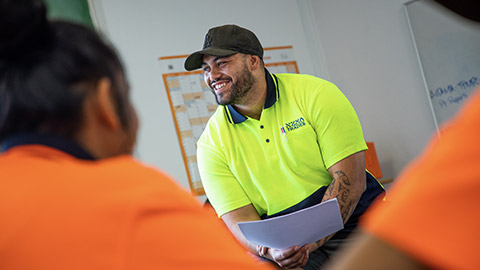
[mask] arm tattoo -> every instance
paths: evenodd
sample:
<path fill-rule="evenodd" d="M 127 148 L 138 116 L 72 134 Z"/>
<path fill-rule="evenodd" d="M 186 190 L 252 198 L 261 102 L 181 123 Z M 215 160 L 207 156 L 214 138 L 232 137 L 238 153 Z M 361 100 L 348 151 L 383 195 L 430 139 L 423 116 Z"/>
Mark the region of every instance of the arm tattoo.
<path fill-rule="evenodd" d="M 338 179 L 345 183 L 345 185 L 346 185 L 350 186 L 351 184 L 349 179 L 347 175 L 342 171 L 337 171 L 336 170 L 335 175 L 337 175 Z"/>
<path fill-rule="evenodd" d="M 348 205 L 343 205 L 345 206 L 341 207 L 343 211 L 341 211 L 341 214 L 342 218 L 344 221 L 345 222 L 348 220 L 346 219 L 350 217 L 349 216 L 353 211 L 354 205 L 352 200 L 351 199 L 348 203 Z"/>
<path fill-rule="evenodd" d="M 346 222 L 352 211 L 355 205 L 349 195 L 350 195 L 351 182 L 348 176 L 344 172 L 340 170 L 335 172 L 332 181 L 328 187 L 326 193 L 330 198 L 336 196 L 338 201 L 343 221 Z"/>
<path fill-rule="evenodd" d="M 333 178 L 326 191 L 324 196 L 323 201 L 336 197 L 338 202 L 342 219 L 344 223 L 346 223 L 357 204 L 356 198 L 352 198 L 351 194 L 352 190 L 352 184 L 351 180 L 342 170 L 338 170 L 333 173 Z M 331 238 L 334 234 L 328 236 L 315 242 L 317 246 L 317 248 L 321 246 Z"/>

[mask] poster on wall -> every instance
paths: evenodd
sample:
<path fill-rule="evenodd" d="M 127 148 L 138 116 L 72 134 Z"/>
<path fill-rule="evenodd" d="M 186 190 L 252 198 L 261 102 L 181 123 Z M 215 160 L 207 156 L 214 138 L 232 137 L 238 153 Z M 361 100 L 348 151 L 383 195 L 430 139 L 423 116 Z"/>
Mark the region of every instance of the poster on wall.
<path fill-rule="evenodd" d="M 203 195 L 205 194 L 201 181 L 197 165 L 196 152 L 196 144 L 206 125 L 210 117 L 215 111 L 218 105 L 213 94 L 203 80 L 203 73 L 201 70 L 185 71 L 183 64 L 188 55 L 180 55 L 178 56 L 163 56 L 158 58 L 159 65 L 169 102 L 186 171 L 190 188 L 194 195 Z M 264 62 L 269 71 L 273 73 L 298 73 L 298 67 L 294 55 L 293 46 L 284 46 L 282 47 L 276 47 L 264 48 Z"/>

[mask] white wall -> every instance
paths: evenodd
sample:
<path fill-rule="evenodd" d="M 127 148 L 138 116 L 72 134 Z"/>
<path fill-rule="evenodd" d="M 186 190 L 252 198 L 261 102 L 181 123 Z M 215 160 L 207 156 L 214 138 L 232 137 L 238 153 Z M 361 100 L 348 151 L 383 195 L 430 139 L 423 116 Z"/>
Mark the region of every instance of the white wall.
<path fill-rule="evenodd" d="M 403 6 L 406 0 L 347 0 L 312 0 L 311 3 L 325 55 L 330 77 L 344 92 L 353 104 L 362 123 L 366 140 L 374 141 L 384 177 L 395 177 L 407 163 L 419 154 L 435 130 L 435 126 L 428 99 L 424 86 Z"/>
<path fill-rule="evenodd" d="M 210 27 L 228 23 L 234 23 L 250 29 L 257 34 L 264 47 L 293 45 L 300 71 L 329 79 L 338 85 L 355 107 L 363 126 L 366 140 L 374 141 L 378 152 L 384 177 L 395 177 L 407 163 L 419 153 L 435 128 L 403 8 L 404 0 L 341 0 L 261 0 L 206 0 L 202 1 L 192 0 L 163 1 L 153 0 L 90 0 L 95 12 L 94 16 L 100 28 L 111 39 L 125 62 L 132 89 L 132 97 L 140 116 L 141 124 L 137 153 L 139 158 L 168 172 L 184 186 L 188 185 L 179 145 L 157 61 L 159 56 L 182 55 L 201 49 L 205 33 Z"/>

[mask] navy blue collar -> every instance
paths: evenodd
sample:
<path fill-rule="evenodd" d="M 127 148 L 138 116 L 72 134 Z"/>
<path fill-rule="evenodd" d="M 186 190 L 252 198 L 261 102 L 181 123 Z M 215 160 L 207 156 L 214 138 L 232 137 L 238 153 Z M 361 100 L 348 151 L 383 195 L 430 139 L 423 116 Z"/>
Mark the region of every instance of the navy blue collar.
<path fill-rule="evenodd" d="M 87 160 L 97 160 L 79 145 L 71 140 L 61 136 L 55 135 L 35 133 L 19 133 L 11 136 L 2 141 L 2 152 L 3 152 L 13 147 L 23 145 L 38 144 L 47 146 L 58 149 L 71 155 L 77 158 Z"/>
<path fill-rule="evenodd" d="M 267 84 L 267 94 L 264 107 L 265 109 L 269 108 L 274 105 L 279 97 L 278 86 L 278 81 L 275 75 L 271 73 L 265 68 L 265 77 Z M 238 124 L 244 122 L 247 118 L 247 117 L 238 112 L 232 105 L 224 106 L 225 112 L 230 123 Z M 226 112 L 227 108 L 229 113 Z M 228 117 L 231 116 L 231 120 L 230 117 Z"/>

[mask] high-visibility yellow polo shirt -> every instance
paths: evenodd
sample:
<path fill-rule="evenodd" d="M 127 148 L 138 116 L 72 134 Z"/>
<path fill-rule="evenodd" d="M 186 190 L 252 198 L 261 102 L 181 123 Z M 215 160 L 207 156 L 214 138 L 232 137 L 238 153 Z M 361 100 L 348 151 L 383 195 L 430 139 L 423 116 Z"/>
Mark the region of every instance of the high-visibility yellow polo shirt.
<path fill-rule="evenodd" d="M 298 203 L 323 186 L 327 186 L 332 179 L 327 169 L 341 160 L 357 152 L 367 149 L 359 120 L 353 108 L 347 99 L 333 83 L 311 76 L 296 74 L 271 74 L 266 70 L 267 94 L 264 108 L 259 120 L 241 115 L 231 106 L 220 106 L 211 118 L 198 142 L 197 155 L 200 174 L 207 196 L 219 216 L 231 211 L 252 203 L 260 216 L 275 214 Z"/>

